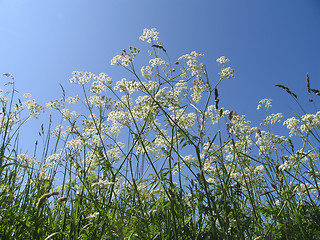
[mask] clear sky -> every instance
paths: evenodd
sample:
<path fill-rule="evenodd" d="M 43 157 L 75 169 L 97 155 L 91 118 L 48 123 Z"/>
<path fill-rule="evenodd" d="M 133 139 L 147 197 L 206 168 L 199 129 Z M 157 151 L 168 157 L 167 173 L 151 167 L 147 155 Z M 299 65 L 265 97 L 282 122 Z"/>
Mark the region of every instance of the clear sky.
<path fill-rule="evenodd" d="M 312 88 L 320 89 L 320 0 L 259 0 L 165 0 L 161 1 L 139 0 L 0 0 L 0 74 L 10 72 L 15 76 L 16 88 L 22 93 L 29 92 L 39 103 L 44 104 L 61 96 L 61 89 L 59 83 L 65 87 L 67 96 L 76 95 L 75 90 L 69 83 L 72 71 L 76 70 L 96 73 L 105 72 L 116 81 L 122 78 L 124 71 L 115 66 L 110 66 L 110 60 L 130 45 L 138 46 L 145 55 L 148 45 L 138 39 L 144 28 L 156 28 L 160 32 L 159 39 L 164 45 L 172 61 L 184 54 L 195 50 L 206 55 L 204 60 L 212 83 L 217 82 L 219 69 L 215 59 L 223 55 L 231 60 L 230 64 L 235 70 L 235 79 L 228 80 L 221 84 L 219 91 L 220 97 L 220 105 L 244 115 L 254 121 L 262 120 L 263 114 L 257 112 L 258 101 L 264 98 L 273 98 L 273 112 L 282 112 L 290 116 L 294 115 L 289 108 L 298 109 L 292 98 L 281 89 L 273 86 L 276 84 L 282 84 L 287 86 L 300 97 L 301 102 L 309 112 L 314 112 L 307 100 L 305 77 L 308 71 Z M 35 133 L 40 130 L 37 126 Z"/>

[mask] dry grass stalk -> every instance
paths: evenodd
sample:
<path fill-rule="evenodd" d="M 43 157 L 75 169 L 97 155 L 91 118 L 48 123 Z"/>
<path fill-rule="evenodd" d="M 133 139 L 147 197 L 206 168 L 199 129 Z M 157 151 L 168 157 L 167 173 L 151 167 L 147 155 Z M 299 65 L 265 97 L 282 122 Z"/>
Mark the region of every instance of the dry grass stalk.
<path fill-rule="evenodd" d="M 52 196 L 57 195 L 60 193 L 56 191 L 53 192 L 44 194 L 38 199 L 37 206 L 36 204 L 38 211 L 42 206 L 43 204 L 48 198 Z"/>
<path fill-rule="evenodd" d="M 67 197 L 62 197 L 58 199 L 57 198 L 57 202 L 61 202 L 59 203 L 66 202 L 67 201 Z"/>

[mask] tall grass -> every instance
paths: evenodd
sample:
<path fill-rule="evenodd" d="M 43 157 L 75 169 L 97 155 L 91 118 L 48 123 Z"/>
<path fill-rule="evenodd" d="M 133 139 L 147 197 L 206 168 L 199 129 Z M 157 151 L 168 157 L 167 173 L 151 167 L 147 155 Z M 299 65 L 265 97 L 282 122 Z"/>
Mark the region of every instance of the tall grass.
<path fill-rule="evenodd" d="M 320 112 L 298 116 L 283 121 L 281 113 L 270 113 L 271 99 L 264 99 L 259 102 L 258 110 L 267 113 L 260 127 L 253 127 L 246 118 L 219 106 L 219 85 L 233 77 L 233 69 L 228 66 L 229 59 L 222 57 L 216 59 L 221 68 L 218 79 L 208 80 L 205 65 L 198 61 L 204 56 L 195 52 L 181 56 L 175 63 L 170 61 L 165 48 L 158 40 L 156 29 L 145 29 L 140 39 L 150 44 L 149 52 L 150 62 L 139 69 L 133 63 L 141 50 L 131 46 L 112 59 L 111 64 L 121 66 L 132 74 L 132 80 L 122 79 L 114 84 L 111 78 L 103 73 L 97 75 L 87 72 L 74 72 L 70 82 L 79 87 L 79 95 L 66 97 L 63 89 L 63 98 L 48 102 L 47 108 L 61 116 L 60 122 L 49 122 L 47 126 L 42 126 L 43 148 L 42 153 L 29 156 L 20 153 L 19 130 L 31 117 L 37 117 L 44 109 L 27 95 L 24 102 L 17 98 L 12 75 L 6 74 L 11 80 L 11 92 L 1 95 L 2 109 L 0 113 L 1 140 L 0 185 L 0 239 L 299 239 L 320 239 L 319 180 L 319 140 Z M 289 137 L 280 136 L 273 133 L 274 126 L 283 124 L 290 130 Z M 318 90 L 311 91 L 309 78 L 307 75 L 307 90 L 315 98 Z M 291 91 L 283 85 L 278 85 L 292 95 Z"/>

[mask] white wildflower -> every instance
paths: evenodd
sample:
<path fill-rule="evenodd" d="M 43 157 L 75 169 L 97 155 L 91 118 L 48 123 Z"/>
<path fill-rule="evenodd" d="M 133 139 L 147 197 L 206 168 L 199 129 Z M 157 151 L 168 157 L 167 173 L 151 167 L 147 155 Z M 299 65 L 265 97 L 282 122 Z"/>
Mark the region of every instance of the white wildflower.
<path fill-rule="evenodd" d="M 229 58 L 225 58 L 225 56 L 222 56 L 216 60 L 219 64 L 220 65 L 225 63 L 231 60 L 227 59 Z"/>
<path fill-rule="evenodd" d="M 146 28 L 145 30 L 144 28 L 143 35 L 142 35 L 138 38 L 143 41 L 147 40 L 148 43 L 151 43 L 153 40 L 156 41 L 158 40 L 158 36 L 159 32 L 156 31 L 156 28 L 148 29 Z"/>
<path fill-rule="evenodd" d="M 94 213 L 89 215 L 89 216 L 86 217 L 86 219 L 94 219 L 98 217 L 99 216 L 99 212 L 94 212 Z"/>

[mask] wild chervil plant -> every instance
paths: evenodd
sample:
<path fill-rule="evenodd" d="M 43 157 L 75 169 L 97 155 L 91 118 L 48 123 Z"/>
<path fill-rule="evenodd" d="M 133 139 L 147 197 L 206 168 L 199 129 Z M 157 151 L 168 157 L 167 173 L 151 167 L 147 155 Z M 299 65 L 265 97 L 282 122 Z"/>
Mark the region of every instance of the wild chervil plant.
<path fill-rule="evenodd" d="M 219 84 L 234 77 L 234 70 L 228 66 L 229 60 L 223 56 L 216 60 L 221 67 L 218 79 L 209 81 L 204 64 L 199 61 L 204 56 L 194 51 L 181 57 L 174 63 L 170 62 L 164 45 L 158 41 L 158 32 L 154 29 L 145 29 L 140 39 L 149 43 L 149 63 L 139 69 L 133 64 L 140 51 L 135 46 L 125 49 L 111 60 L 111 64 L 120 66 L 132 74 L 132 79 L 122 79 L 114 84 L 111 78 L 104 73 L 74 72 L 70 82 L 79 86 L 79 95 L 66 98 L 63 89 L 63 98 L 48 102 L 47 107 L 61 115 L 61 122 L 52 131 L 50 122 L 46 136 L 43 125 L 41 134 L 45 139 L 42 156 L 37 157 L 19 153 L 18 143 L 19 129 L 29 118 L 38 116 L 44 109 L 27 95 L 25 103 L 16 98 L 14 86 L 8 97 L 1 92 L 2 109 L 0 113 L 1 128 L 0 229 L 1 239 L 298 239 L 320 239 L 319 183 L 319 140 L 320 112 L 290 118 L 284 121 L 282 113 L 270 114 L 271 98 L 259 101 L 258 110 L 266 112 L 266 117 L 259 127 L 252 127 L 246 118 L 219 106 Z M 289 129 L 289 138 L 273 134 L 273 128 L 280 123 Z M 309 94 L 318 94 L 316 89 L 311 89 L 308 75 L 307 82 Z M 282 85 L 277 85 L 295 97 L 294 93 Z"/>

